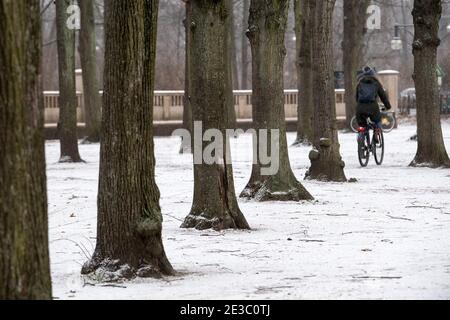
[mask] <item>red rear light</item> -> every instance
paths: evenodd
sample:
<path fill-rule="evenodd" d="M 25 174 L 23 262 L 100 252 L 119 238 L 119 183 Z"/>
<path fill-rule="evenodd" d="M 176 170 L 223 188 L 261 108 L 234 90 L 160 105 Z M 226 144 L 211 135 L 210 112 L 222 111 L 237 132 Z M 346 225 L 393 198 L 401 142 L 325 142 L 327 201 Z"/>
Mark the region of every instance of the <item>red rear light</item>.
<path fill-rule="evenodd" d="M 359 127 L 358 130 L 358 132 L 365 132 L 365 128 L 363 127 Z"/>

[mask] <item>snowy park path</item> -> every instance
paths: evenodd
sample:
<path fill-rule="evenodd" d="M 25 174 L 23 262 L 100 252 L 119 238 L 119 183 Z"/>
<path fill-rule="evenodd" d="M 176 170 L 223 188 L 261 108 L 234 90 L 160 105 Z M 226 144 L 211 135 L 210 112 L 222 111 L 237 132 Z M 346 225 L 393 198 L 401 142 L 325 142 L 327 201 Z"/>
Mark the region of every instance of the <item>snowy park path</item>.
<path fill-rule="evenodd" d="M 360 168 L 356 152 L 355 134 L 340 134 L 341 149 L 346 165 L 347 178 L 357 178 L 357 183 L 326 183 L 303 181 L 304 185 L 316 199 L 312 202 L 292 203 L 261 203 L 240 201 L 241 208 L 253 230 L 216 232 L 179 229 L 179 225 L 190 209 L 193 189 L 192 158 L 188 155 L 179 155 L 179 138 L 156 138 L 157 182 L 161 192 L 161 205 L 164 218 L 163 235 L 167 255 L 180 275 L 160 280 L 144 279 L 113 285 L 88 282 L 79 275 L 81 266 L 92 252 L 95 245 L 99 145 L 81 145 L 80 152 L 87 164 L 58 164 L 59 142 L 47 142 L 47 172 L 48 176 L 51 256 L 54 296 L 59 299 L 323 299 L 331 298 L 344 299 L 372 298 L 377 299 L 403 298 L 407 299 L 450 298 L 450 169 L 409 168 L 408 164 L 414 158 L 416 143 L 408 140 L 415 132 L 415 126 L 405 124 L 386 136 L 387 149 L 384 166 L 377 167 L 372 159 L 368 168 Z M 251 136 L 242 136 L 232 141 L 236 192 L 240 192 L 249 178 L 251 167 Z M 307 147 L 289 148 L 291 163 L 298 178 L 302 179 L 309 164 Z M 446 147 L 450 152 L 450 125 L 448 121 L 443 125 Z M 288 139 L 292 143 L 296 136 L 290 132 Z"/>

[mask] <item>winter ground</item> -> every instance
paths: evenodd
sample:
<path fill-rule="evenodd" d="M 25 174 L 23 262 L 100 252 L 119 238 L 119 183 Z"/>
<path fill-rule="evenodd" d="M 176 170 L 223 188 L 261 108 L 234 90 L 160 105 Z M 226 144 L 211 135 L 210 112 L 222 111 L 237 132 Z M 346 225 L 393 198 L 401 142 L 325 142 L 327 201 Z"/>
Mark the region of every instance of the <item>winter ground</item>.
<path fill-rule="evenodd" d="M 157 182 L 161 191 L 161 204 L 164 217 L 164 243 L 168 256 L 179 275 L 161 280 L 143 279 L 112 285 L 88 282 L 79 275 L 81 265 L 92 252 L 95 244 L 99 145 L 81 145 L 80 151 L 87 164 L 58 164 L 59 142 L 47 142 L 47 150 L 51 255 L 54 296 L 58 299 L 326 299 L 450 299 L 450 169 L 409 168 L 408 164 L 414 157 L 417 144 L 408 138 L 416 132 L 412 124 L 405 124 L 386 136 L 387 151 L 384 165 L 377 168 L 372 159 L 368 168 L 360 168 L 356 154 L 355 134 L 340 134 L 342 153 L 347 164 L 346 175 L 358 179 L 357 183 L 325 183 L 304 181 L 304 185 L 316 198 L 315 202 L 292 203 L 260 203 L 240 201 L 240 206 L 253 230 L 220 232 L 187 230 L 178 227 L 190 210 L 193 186 L 192 161 L 190 155 L 179 155 L 179 138 L 156 138 Z M 249 178 L 251 167 L 251 136 L 243 136 L 232 141 L 236 190 L 240 192 Z M 298 178 L 302 179 L 309 163 L 307 156 L 309 147 L 290 148 L 291 163 Z M 450 122 L 446 121 L 443 128 L 447 148 L 450 152 Z M 287 138 L 292 143 L 296 135 L 290 133 Z"/>

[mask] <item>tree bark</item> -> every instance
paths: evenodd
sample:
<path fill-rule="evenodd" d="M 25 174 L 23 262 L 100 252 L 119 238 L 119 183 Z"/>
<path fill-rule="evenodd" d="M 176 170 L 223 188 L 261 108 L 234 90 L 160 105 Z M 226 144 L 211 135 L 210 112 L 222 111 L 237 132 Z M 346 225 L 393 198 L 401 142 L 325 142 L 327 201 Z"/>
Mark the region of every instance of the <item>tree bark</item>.
<path fill-rule="evenodd" d="M 241 193 L 241 197 L 263 201 L 290 201 L 311 200 L 312 196 L 309 193 L 295 177 L 290 165 L 286 135 L 286 127 L 284 105 L 284 92 L 283 69 L 286 52 L 284 41 L 284 37 L 286 29 L 289 4 L 289 0 L 252 0 L 250 7 L 249 27 L 248 36 L 250 41 L 252 53 L 252 71 L 253 93 L 252 97 L 253 113 L 253 122 L 257 132 L 257 154 L 254 163 L 250 180 L 243 192 Z M 277 143 L 279 147 L 279 169 L 275 175 L 262 175 L 261 171 L 265 166 L 259 157 L 259 150 L 264 147 L 272 155 L 275 151 L 271 149 L 271 130 L 279 130 L 279 139 Z M 261 130 L 268 130 L 268 139 L 262 139 Z"/>
<path fill-rule="evenodd" d="M 97 73 L 96 50 L 96 37 L 94 7 L 94 0 L 78 0 L 81 13 L 81 27 L 79 36 L 80 40 L 79 50 L 82 69 L 84 106 L 86 113 L 86 122 L 87 136 L 84 141 L 91 142 L 100 142 L 101 112 L 101 103 L 99 89 L 99 85 Z"/>
<path fill-rule="evenodd" d="M 241 75 L 241 90 L 245 90 L 249 89 L 249 81 L 248 77 L 249 61 L 248 47 L 249 47 L 248 39 L 246 35 L 246 32 L 248 28 L 249 10 L 250 4 L 250 0 L 243 0 L 243 23 L 242 21 L 243 31 L 241 38 L 242 43 L 241 46 L 241 59 L 242 67 L 241 65 L 242 70 Z"/>
<path fill-rule="evenodd" d="M 192 111 L 190 103 L 190 83 L 189 79 L 191 59 L 190 48 L 191 37 L 190 26 L 189 24 L 191 20 L 190 17 L 190 5 L 191 1 L 185 0 L 185 5 L 186 17 L 184 21 L 185 31 L 185 91 L 183 101 L 183 128 L 189 131 L 191 135 L 191 139 L 190 144 L 183 139 L 180 149 L 180 154 L 187 153 L 192 153 L 193 139 L 193 128 Z"/>
<path fill-rule="evenodd" d="M 439 96 L 439 91 L 436 72 L 437 68 L 437 49 L 440 44 L 440 40 L 438 36 L 439 24 L 442 11 L 442 2 L 439 0 L 436 1 L 414 0 L 413 18 L 415 31 L 413 46 L 414 62 L 414 78 L 416 91 L 417 115 L 417 135 L 418 147 L 416 155 L 410 166 L 439 167 L 443 166 L 450 167 L 450 161 L 444 143 L 441 126 Z"/>
<path fill-rule="evenodd" d="M 237 128 L 237 121 L 235 109 L 234 96 L 233 92 L 234 88 L 239 89 L 239 80 L 237 67 L 236 56 L 236 50 L 234 34 L 235 33 L 234 20 L 234 9 L 233 0 L 226 0 L 227 15 L 228 14 L 230 19 L 227 19 L 228 41 L 229 48 L 231 56 L 231 59 L 228 60 L 229 64 L 229 70 L 228 74 L 231 79 L 225 82 L 230 85 L 230 89 L 226 91 L 230 95 L 229 99 L 232 101 L 229 105 L 228 114 L 228 128 L 232 129 Z"/>
<path fill-rule="evenodd" d="M 48 227 L 43 118 L 43 104 L 41 78 L 41 38 L 40 5 L 38 1 L 0 1 L 0 8 L 0 167 L 0 299 L 52 299 L 48 241 Z"/>
<path fill-rule="evenodd" d="M 75 79 L 75 30 L 68 28 L 67 23 L 68 16 L 67 11 L 68 6 L 74 5 L 74 0 L 56 0 L 56 14 L 57 36 L 58 60 L 59 86 L 60 95 L 59 98 L 59 107 L 60 111 L 59 116 L 58 130 L 60 138 L 60 143 L 61 153 L 60 162 L 81 162 L 82 160 L 79 154 L 77 132 L 77 101 Z"/>
<path fill-rule="evenodd" d="M 297 137 L 294 145 L 299 145 L 303 144 L 310 145 L 313 140 L 313 118 L 314 114 L 312 76 L 312 43 L 311 39 L 312 25 L 312 19 L 307 0 L 294 0 L 296 44 L 296 51 L 297 59 L 296 63 L 297 69 L 298 101 L 298 114 Z"/>
<path fill-rule="evenodd" d="M 337 128 L 333 68 L 332 36 L 333 24 L 333 11 L 335 4 L 335 0 L 326 0 L 322 1 L 308 0 L 311 12 L 314 16 L 313 30 L 312 35 L 313 39 L 312 43 L 313 51 L 313 84 L 314 92 L 313 97 L 314 107 L 314 134 L 313 149 L 310 153 L 311 166 L 306 174 L 306 178 L 327 181 L 336 181 L 341 182 L 346 181 L 344 170 L 345 164 L 340 155 L 340 147 L 338 139 Z"/>
<path fill-rule="evenodd" d="M 58 68 L 55 69 L 54 62 L 57 58 L 57 52 L 56 42 L 51 42 L 53 43 L 43 46 L 42 53 L 43 57 L 42 68 L 43 83 L 42 85 L 44 89 L 49 88 L 57 88 L 58 76 Z M 47 36 L 48 39 L 56 39 L 56 20 L 51 25 L 50 30 Z"/>
<path fill-rule="evenodd" d="M 219 129 L 224 139 L 221 143 L 225 152 L 228 138 L 224 132 L 229 122 L 229 109 L 232 102 L 230 66 L 231 53 L 228 41 L 229 31 L 227 27 L 229 24 L 230 14 L 226 0 L 209 1 L 200 0 L 191 2 L 191 12 L 190 19 L 191 35 L 190 50 L 192 59 L 191 70 L 189 77 L 191 96 L 191 104 L 194 121 L 201 122 L 202 126 L 202 134 L 209 129 Z M 216 163 L 208 164 L 202 159 L 195 161 L 197 157 L 202 155 L 209 143 L 196 140 L 194 147 L 194 197 L 192 209 L 182 225 L 183 228 L 210 229 L 221 230 L 229 228 L 249 229 L 249 225 L 239 208 L 235 193 L 231 160 L 227 159 L 226 152 L 221 155 L 216 154 Z"/>
<path fill-rule="evenodd" d="M 410 54 L 412 53 L 409 49 L 409 45 L 408 45 L 410 41 L 408 35 L 410 30 L 406 28 L 402 28 L 401 35 L 401 39 L 403 44 L 402 47 L 402 60 L 400 66 L 400 73 L 405 76 L 400 78 L 399 87 L 411 87 L 411 80 L 410 76 L 413 72 L 412 70 L 413 66 L 410 62 Z M 406 25 L 410 23 L 408 19 L 411 14 L 411 8 L 409 8 L 411 1 L 406 1 L 401 3 L 402 24 Z"/>
<path fill-rule="evenodd" d="M 111 0 L 106 2 L 105 11 L 106 48 L 105 57 L 105 89 L 103 101 L 99 188 L 98 199 L 98 211 L 97 242 L 95 252 L 91 260 L 84 265 L 82 273 L 87 274 L 95 272 L 106 280 L 112 280 L 137 276 L 144 277 L 157 277 L 161 275 L 172 275 L 174 271 L 166 256 L 161 238 L 162 228 L 162 218 L 159 202 L 160 195 L 155 180 L 155 167 L 153 133 L 153 98 L 158 0 L 137 0 L 131 1 Z"/>
<path fill-rule="evenodd" d="M 232 76 L 232 90 L 236 90 L 240 89 L 239 76 L 238 68 L 236 51 L 235 32 L 235 28 L 234 5 L 234 0 L 228 0 L 227 3 L 230 16 L 229 23 L 229 33 L 230 31 L 229 41 L 231 50 L 232 58 L 230 61 L 231 62 Z"/>
<path fill-rule="evenodd" d="M 343 60 L 345 79 L 345 95 L 346 117 L 346 128 L 351 132 L 351 120 L 356 113 L 356 87 L 357 83 L 356 74 L 358 70 L 362 67 L 363 59 L 363 54 L 362 50 L 366 26 L 367 10 L 370 0 L 344 0 L 344 28 L 342 48 L 343 52 Z"/>

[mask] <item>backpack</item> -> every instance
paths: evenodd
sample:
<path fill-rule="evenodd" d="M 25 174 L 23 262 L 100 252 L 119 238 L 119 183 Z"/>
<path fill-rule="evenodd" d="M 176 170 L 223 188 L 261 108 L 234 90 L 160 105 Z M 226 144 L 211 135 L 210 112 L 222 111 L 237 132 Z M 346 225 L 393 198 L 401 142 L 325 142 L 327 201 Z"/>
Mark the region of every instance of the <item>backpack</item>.
<path fill-rule="evenodd" d="M 364 81 L 364 80 L 359 83 L 358 90 L 358 102 L 361 103 L 371 103 L 375 102 L 378 94 L 378 87 L 376 82 L 372 81 Z"/>

